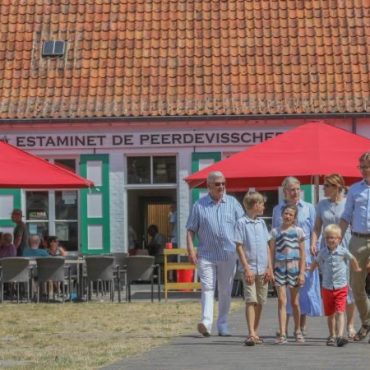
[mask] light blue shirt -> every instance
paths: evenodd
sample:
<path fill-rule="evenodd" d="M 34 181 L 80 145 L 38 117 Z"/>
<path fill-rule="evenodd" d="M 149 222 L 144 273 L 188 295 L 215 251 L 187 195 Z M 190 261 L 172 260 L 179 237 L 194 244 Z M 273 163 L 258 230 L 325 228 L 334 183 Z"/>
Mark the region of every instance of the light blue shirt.
<path fill-rule="evenodd" d="M 347 262 L 355 257 L 346 248 L 341 245 L 339 245 L 334 251 L 330 251 L 326 246 L 321 249 L 316 259 L 319 264 L 323 279 L 322 280 L 322 286 L 326 289 L 330 290 L 342 288 L 348 285 L 347 274 Z"/>
<path fill-rule="evenodd" d="M 342 199 L 341 201 L 337 202 L 333 202 L 329 199 L 325 198 L 318 203 L 316 209 L 317 217 L 319 217 L 322 223 L 322 229 L 320 247 L 319 249 L 324 248 L 325 242 L 323 235 L 323 229 L 330 224 L 338 224 L 343 214 L 346 202 L 346 199 Z M 341 244 L 347 248 L 348 248 L 351 236 L 350 227 L 348 227 L 342 239 Z"/>
<path fill-rule="evenodd" d="M 48 252 L 44 249 L 41 249 L 25 248 L 23 252 L 23 256 L 28 257 L 48 257 L 50 256 Z"/>
<path fill-rule="evenodd" d="M 203 258 L 212 262 L 226 260 L 230 258 L 230 254 L 235 254 L 236 246 L 234 240 L 234 230 L 236 221 L 243 216 L 244 212 L 239 202 L 233 197 L 228 195 L 224 195 L 220 202 L 215 202 L 208 193 L 208 195 L 200 199 L 194 204 L 186 225 L 187 230 L 197 233 L 199 242 L 197 251 L 199 257 Z"/>
<path fill-rule="evenodd" d="M 264 220 L 259 218 L 251 219 L 247 214 L 237 221 L 235 228 L 235 242 L 238 244 L 242 244 L 247 260 L 248 264 L 253 272 L 257 275 L 261 275 L 265 274 L 268 264 L 268 241 L 271 239 Z M 242 266 L 240 266 L 242 271 Z"/>
<path fill-rule="evenodd" d="M 356 183 L 351 186 L 348 192 L 346 200 L 345 209 L 343 213 L 341 218 L 351 225 L 353 233 L 354 232 L 366 234 L 370 233 L 370 186 L 363 180 Z"/>
<path fill-rule="evenodd" d="M 312 263 L 312 257 L 310 251 L 310 247 L 311 237 L 314 227 L 316 215 L 315 209 L 313 205 L 301 200 L 297 203 L 298 211 L 297 225 L 303 230 L 305 238 L 305 257 L 307 265 Z M 282 221 L 282 209 L 287 203 L 283 201 L 273 208 L 272 223 L 272 228 L 280 228 Z"/>

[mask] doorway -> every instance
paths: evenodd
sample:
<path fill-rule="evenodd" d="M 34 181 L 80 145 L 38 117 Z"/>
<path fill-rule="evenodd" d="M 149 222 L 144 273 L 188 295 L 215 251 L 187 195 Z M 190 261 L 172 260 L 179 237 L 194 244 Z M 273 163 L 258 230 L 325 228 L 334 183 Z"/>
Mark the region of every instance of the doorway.
<path fill-rule="evenodd" d="M 130 241 L 129 242 L 129 248 L 133 248 L 134 245 L 137 248 L 145 248 L 148 242 L 147 230 L 149 225 L 154 224 L 158 226 L 159 232 L 165 236 L 169 242 L 171 235 L 171 226 L 169 220 L 169 216 L 171 204 L 176 203 L 176 189 L 131 189 L 127 191 L 128 221 L 129 239 L 135 239 Z"/>

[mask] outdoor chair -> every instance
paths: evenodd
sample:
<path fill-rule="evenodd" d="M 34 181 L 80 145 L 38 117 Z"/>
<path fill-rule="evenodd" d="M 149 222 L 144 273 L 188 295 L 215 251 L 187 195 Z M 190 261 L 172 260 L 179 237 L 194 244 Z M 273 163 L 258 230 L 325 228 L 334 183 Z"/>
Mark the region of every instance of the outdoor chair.
<path fill-rule="evenodd" d="M 30 297 L 31 275 L 30 264 L 30 260 L 25 257 L 5 257 L 0 260 L 1 267 L 0 294 L 0 299 L 3 303 L 4 289 L 4 283 L 15 284 L 17 295 L 17 303 L 19 303 L 20 295 L 20 283 L 24 284 L 26 287 L 27 300 L 29 301 Z"/>
<path fill-rule="evenodd" d="M 150 282 L 151 286 L 151 300 L 153 303 L 154 291 L 154 278 L 158 279 L 157 280 L 158 290 L 158 301 L 160 301 L 161 297 L 160 287 L 161 283 L 160 275 L 160 266 L 154 263 L 155 259 L 153 256 L 131 256 L 127 257 L 126 286 L 126 300 L 131 301 L 131 285 L 138 282 Z"/>
<path fill-rule="evenodd" d="M 100 292 L 102 296 L 105 292 L 104 283 L 108 282 L 108 287 L 111 301 L 114 301 L 114 284 L 116 277 L 119 273 L 118 269 L 115 265 L 115 260 L 113 256 L 85 256 L 86 268 L 86 280 L 88 289 L 87 300 L 91 300 L 91 296 L 92 286 L 95 281 L 96 285 L 96 295 L 98 296 Z M 120 303 L 121 299 L 120 290 L 118 290 L 118 300 Z"/>
<path fill-rule="evenodd" d="M 116 270 L 115 274 L 116 274 L 117 283 L 118 287 L 118 291 L 122 292 L 122 285 L 125 286 L 126 284 L 126 280 L 125 282 L 126 275 L 127 261 L 128 253 L 122 252 L 116 252 L 111 255 L 114 257 L 114 263 Z"/>
<path fill-rule="evenodd" d="M 41 292 L 40 286 L 46 283 L 48 286 L 48 282 L 60 282 L 62 290 L 62 301 L 65 302 L 66 293 L 65 290 L 66 283 L 68 287 L 68 293 L 70 296 L 71 288 L 71 273 L 70 266 L 65 266 L 65 257 L 41 257 L 36 259 L 37 263 L 37 279 L 38 287 L 37 302 L 41 301 L 40 300 Z M 46 292 L 48 302 L 49 300 L 49 288 L 47 285 Z M 55 290 L 53 290 L 53 297 L 55 300 Z"/>

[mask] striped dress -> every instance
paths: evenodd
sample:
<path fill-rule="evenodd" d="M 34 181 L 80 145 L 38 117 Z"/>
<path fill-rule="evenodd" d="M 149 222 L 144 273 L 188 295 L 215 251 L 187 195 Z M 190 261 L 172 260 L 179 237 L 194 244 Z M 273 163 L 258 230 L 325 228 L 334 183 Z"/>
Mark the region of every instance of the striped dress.
<path fill-rule="evenodd" d="M 281 230 L 279 227 L 272 230 L 272 238 L 275 242 L 274 268 L 275 286 L 283 286 L 296 287 L 298 282 L 299 273 L 300 255 L 299 242 L 304 240 L 304 233 L 302 229 L 296 226 L 293 226 L 285 230 Z"/>

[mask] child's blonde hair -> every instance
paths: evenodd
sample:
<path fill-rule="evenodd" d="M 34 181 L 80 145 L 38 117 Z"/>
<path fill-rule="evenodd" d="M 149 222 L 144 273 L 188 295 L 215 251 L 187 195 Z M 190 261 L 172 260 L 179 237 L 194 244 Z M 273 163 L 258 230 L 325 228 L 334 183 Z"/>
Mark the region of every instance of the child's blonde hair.
<path fill-rule="evenodd" d="M 338 225 L 334 224 L 330 224 L 326 226 L 324 230 L 324 237 L 328 237 L 328 236 L 333 234 L 341 238 L 342 236 L 341 228 Z"/>
<path fill-rule="evenodd" d="M 256 191 L 254 191 L 246 193 L 243 199 L 243 203 L 245 208 L 249 210 L 253 208 L 253 206 L 257 203 L 265 203 L 265 197 L 260 193 Z"/>

